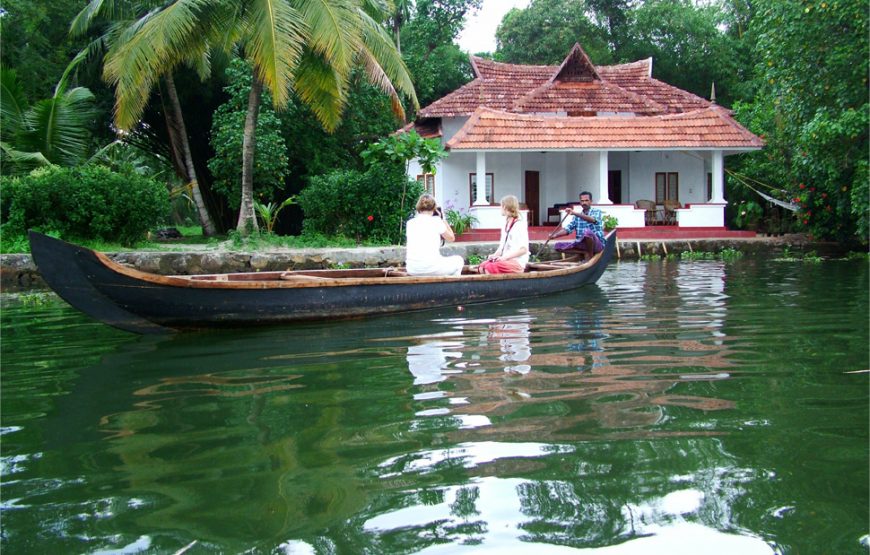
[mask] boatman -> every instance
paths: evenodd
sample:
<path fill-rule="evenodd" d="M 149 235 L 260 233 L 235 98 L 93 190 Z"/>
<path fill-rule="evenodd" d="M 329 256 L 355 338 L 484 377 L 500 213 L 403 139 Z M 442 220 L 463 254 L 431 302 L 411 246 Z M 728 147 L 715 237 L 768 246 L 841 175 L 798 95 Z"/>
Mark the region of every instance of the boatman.
<path fill-rule="evenodd" d="M 579 194 L 579 203 L 582 210 L 576 211 L 570 206 L 565 209 L 566 215 L 571 214 L 573 217 L 567 226 L 561 227 L 550 234 L 551 238 L 561 237 L 576 232 L 576 237 L 574 241 L 556 243 L 554 247 L 556 251 L 565 254 L 579 255 L 580 260 L 587 260 L 597 253 L 602 251 L 604 247 L 603 218 L 602 212 L 596 208 L 592 208 L 592 196 L 590 192 L 585 191 Z"/>

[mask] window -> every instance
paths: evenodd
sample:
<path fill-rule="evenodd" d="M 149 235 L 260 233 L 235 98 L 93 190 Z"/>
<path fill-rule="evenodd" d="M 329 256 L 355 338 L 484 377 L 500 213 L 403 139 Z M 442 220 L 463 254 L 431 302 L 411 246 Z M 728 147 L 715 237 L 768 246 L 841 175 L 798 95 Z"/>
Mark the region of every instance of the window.
<path fill-rule="evenodd" d="M 485 196 L 486 194 L 486 202 L 491 205 L 495 204 L 494 199 L 494 173 L 486 173 L 486 181 L 485 185 L 486 189 Z M 476 199 L 476 173 L 469 173 L 469 180 L 470 204 L 473 205 Z"/>
<path fill-rule="evenodd" d="M 678 184 L 679 180 L 677 172 L 657 172 L 655 175 L 655 191 L 657 204 L 663 204 L 665 200 L 679 201 Z"/>
<path fill-rule="evenodd" d="M 713 186 L 712 173 L 707 173 L 707 195 L 703 202 L 709 202 L 713 197 Z"/>
<path fill-rule="evenodd" d="M 424 193 L 430 194 L 434 196 L 435 192 L 435 178 L 434 174 L 427 173 L 425 174 L 418 174 L 416 177 L 417 182 L 421 184 L 424 189 Z"/>

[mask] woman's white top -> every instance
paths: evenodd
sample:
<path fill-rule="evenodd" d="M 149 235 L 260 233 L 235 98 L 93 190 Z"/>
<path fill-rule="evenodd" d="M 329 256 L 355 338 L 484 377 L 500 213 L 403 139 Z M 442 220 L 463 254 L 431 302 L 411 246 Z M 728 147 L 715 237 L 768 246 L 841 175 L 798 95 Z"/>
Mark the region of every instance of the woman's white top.
<path fill-rule="evenodd" d="M 445 222 L 441 218 L 425 214 L 418 214 L 406 223 L 406 267 L 409 274 L 434 276 L 443 275 L 460 275 L 464 261 L 460 255 L 445 257 L 440 254 L 441 235 L 448 229 Z"/>
<path fill-rule="evenodd" d="M 523 246 L 526 246 L 526 253 L 514 259 L 524 269 L 529 259 L 529 244 L 528 227 L 527 223 L 521 216 L 510 228 L 508 232 L 509 219 L 506 220 L 505 226 L 502 227 L 500 241 L 502 254 L 511 252 Z"/>

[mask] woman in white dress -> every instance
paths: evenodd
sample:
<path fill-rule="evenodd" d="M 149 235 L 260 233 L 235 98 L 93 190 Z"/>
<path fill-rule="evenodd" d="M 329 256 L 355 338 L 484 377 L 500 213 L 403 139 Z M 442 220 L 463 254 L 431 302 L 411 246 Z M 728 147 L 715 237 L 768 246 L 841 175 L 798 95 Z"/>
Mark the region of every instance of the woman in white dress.
<path fill-rule="evenodd" d="M 509 194 L 501 200 L 502 214 L 505 218 L 505 224 L 501 231 L 500 244 L 497 250 L 486 259 L 478 268 L 479 273 L 493 274 L 508 273 L 522 273 L 529 259 L 529 240 L 527 222 L 520 216 L 518 198 Z"/>
<path fill-rule="evenodd" d="M 423 194 L 418 200 L 416 207 L 417 214 L 406 225 L 406 267 L 408 274 L 419 276 L 460 276 L 464 263 L 463 257 L 457 255 L 444 257 L 440 253 L 441 239 L 451 242 L 455 240 L 453 230 L 436 209 L 437 205 L 435 198 L 429 194 Z"/>

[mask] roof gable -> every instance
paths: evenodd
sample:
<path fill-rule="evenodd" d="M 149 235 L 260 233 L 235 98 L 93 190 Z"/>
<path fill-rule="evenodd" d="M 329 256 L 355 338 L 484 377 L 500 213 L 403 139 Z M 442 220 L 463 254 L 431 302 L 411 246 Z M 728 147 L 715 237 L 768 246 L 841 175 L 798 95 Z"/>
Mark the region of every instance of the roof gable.
<path fill-rule="evenodd" d="M 571 51 L 562 63 L 557 71 L 549 81 L 554 82 L 558 81 L 563 82 L 586 83 L 593 81 L 600 81 L 601 79 L 598 73 L 586 54 L 577 42 Z"/>

